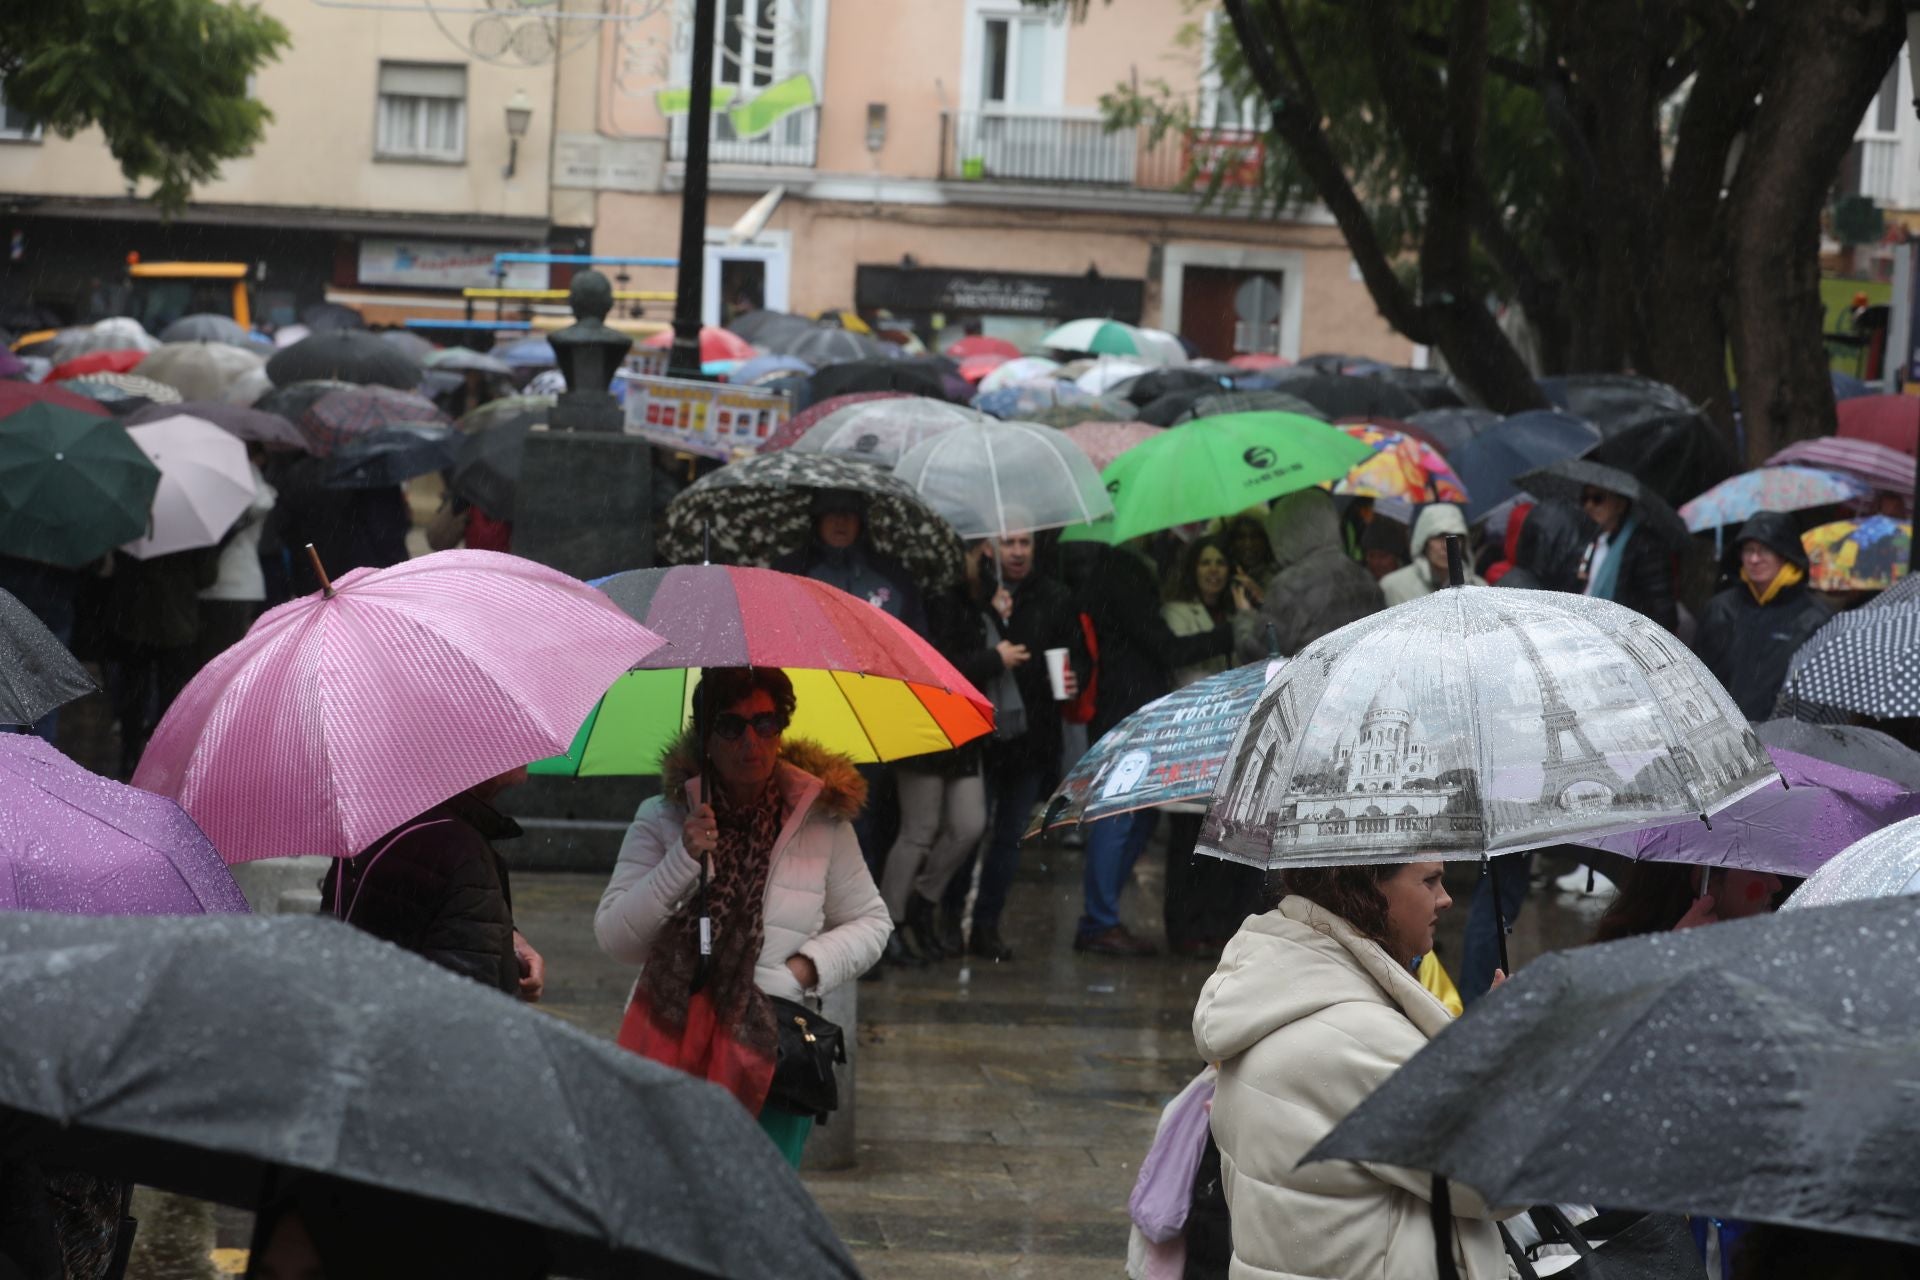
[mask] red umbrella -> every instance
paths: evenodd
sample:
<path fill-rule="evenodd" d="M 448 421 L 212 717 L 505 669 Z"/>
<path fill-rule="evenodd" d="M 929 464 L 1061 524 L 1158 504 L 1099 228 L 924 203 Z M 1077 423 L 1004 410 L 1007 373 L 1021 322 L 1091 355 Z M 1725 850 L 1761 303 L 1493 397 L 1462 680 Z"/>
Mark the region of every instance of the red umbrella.
<path fill-rule="evenodd" d="M 0 418 L 4 418 L 32 404 L 43 402 L 103 417 L 110 416 L 109 411 L 98 401 L 54 385 L 7 381 L 0 381 Z"/>
<path fill-rule="evenodd" d="M 78 378 L 99 373 L 129 373 L 150 354 L 141 350 L 123 349 L 93 352 L 65 361 L 53 367 L 45 380 L 55 382 Z"/>
<path fill-rule="evenodd" d="M 998 355 L 975 355 L 962 359 L 959 368 L 959 376 L 970 383 L 977 383 L 995 369 L 1006 363 L 1009 357 Z"/>
<path fill-rule="evenodd" d="M 1838 437 L 1871 441 L 1913 457 L 1920 446 L 1920 397 L 1905 395 L 1871 395 L 1842 400 L 1837 405 Z"/>
<path fill-rule="evenodd" d="M 702 326 L 700 333 L 700 358 L 703 363 L 723 361 L 743 361 L 753 358 L 758 352 L 752 344 L 728 330 L 712 326 Z M 668 350 L 672 346 L 674 334 L 668 330 L 647 339 L 641 345 L 647 349 Z"/>
<path fill-rule="evenodd" d="M 1004 360 L 1019 357 L 1022 353 L 1019 347 L 1007 340 L 983 335 L 969 335 L 947 347 L 944 353 L 951 358 L 962 361 L 979 356 L 997 356 Z"/>
<path fill-rule="evenodd" d="M 1243 353 L 1232 357 L 1229 364 L 1235 368 L 1255 372 L 1290 367 L 1293 362 L 1282 356 L 1269 353 Z"/>
<path fill-rule="evenodd" d="M 894 391 L 872 391 L 851 393 L 827 398 L 794 415 L 755 450 L 763 454 L 781 451 L 793 445 L 808 429 L 833 412 L 849 405 L 880 399 L 907 398 L 905 393 Z"/>

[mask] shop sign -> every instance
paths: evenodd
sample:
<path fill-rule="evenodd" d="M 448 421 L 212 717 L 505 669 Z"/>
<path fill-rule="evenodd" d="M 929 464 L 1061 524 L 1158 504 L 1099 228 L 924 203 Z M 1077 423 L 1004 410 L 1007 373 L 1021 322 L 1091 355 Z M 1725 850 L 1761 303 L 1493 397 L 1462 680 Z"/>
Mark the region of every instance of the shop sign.
<path fill-rule="evenodd" d="M 516 289 L 544 289 L 548 287 L 548 266 L 538 263 L 507 263 L 504 282 L 495 277 L 493 263 L 496 253 L 522 247 L 496 244 L 366 237 L 359 240 L 358 281 L 363 285 L 448 289 L 500 287 Z"/>
<path fill-rule="evenodd" d="M 953 313 L 1063 319 L 1095 315 L 1137 323 L 1144 305 L 1144 281 L 1096 276 L 1058 276 L 1023 273 L 861 265 L 856 270 L 856 306 L 863 313 L 882 309 L 898 313 Z"/>

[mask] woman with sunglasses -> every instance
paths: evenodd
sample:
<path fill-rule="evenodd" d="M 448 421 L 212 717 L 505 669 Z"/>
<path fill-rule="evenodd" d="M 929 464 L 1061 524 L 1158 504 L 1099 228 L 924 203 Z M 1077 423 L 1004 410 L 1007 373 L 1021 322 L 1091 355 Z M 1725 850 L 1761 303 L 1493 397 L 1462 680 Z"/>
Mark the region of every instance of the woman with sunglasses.
<path fill-rule="evenodd" d="M 640 805 L 594 919 L 599 946 L 616 960 L 642 966 L 620 1035 L 621 1044 L 727 1087 L 754 1113 L 795 1168 L 813 1121 L 765 1102 L 777 1042 L 772 997 L 810 1003 L 875 964 L 891 932 L 890 917 L 865 865 L 851 822 L 865 802 L 865 784 L 851 761 L 806 741 L 783 738 L 797 705 L 790 679 L 777 668 L 707 669 L 694 696 L 695 725 L 711 723 L 704 744 L 690 729 L 661 761 L 663 794 Z M 704 932 L 711 954 L 701 955 Z"/>
<path fill-rule="evenodd" d="M 1671 556 L 1655 529 L 1643 527 L 1630 497 L 1598 485 L 1586 484 L 1579 498 L 1583 513 L 1601 530 L 1584 555 L 1582 571 L 1583 594 L 1609 599 L 1642 614 L 1671 631 L 1677 630 L 1678 620 Z"/>

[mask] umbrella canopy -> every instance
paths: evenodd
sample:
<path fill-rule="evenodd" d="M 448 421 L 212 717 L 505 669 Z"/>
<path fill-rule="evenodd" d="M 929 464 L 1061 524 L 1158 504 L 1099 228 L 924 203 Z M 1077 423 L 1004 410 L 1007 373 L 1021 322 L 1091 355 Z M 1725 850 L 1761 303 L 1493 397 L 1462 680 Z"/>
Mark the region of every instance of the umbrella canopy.
<path fill-rule="evenodd" d="M 1469 441 L 1506 420 L 1499 414 L 1486 409 L 1470 408 L 1425 409 L 1404 421 L 1438 443 L 1441 452 L 1452 461 L 1454 452 Z"/>
<path fill-rule="evenodd" d="M 1175 419 L 1175 423 L 1233 413 L 1258 412 L 1282 412 L 1323 420 L 1327 417 L 1317 408 L 1298 397 L 1276 390 L 1249 390 L 1245 391 L 1213 391 L 1199 396 Z"/>
<path fill-rule="evenodd" d="M 1154 368 L 1136 377 L 1124 389 L 1126 398 L 1136 406 L 1144 406 L 1165 395 L 1192 392 L 1203 394 L 1217 394 L 1231 389 L 1233 383 L 1229 376 L 1193 367 Z"/>
<path fill-rule="evenodd" d="M 1595 461 L 1635 474 L 1671 506 L 1687 500 L 1732 475 L 1739 468 L 1728 443 L 1702 412 L 1674 388 L 1636 375 L 1592 375 L 1542 379 L 1539 385 L 1556 406 L 1595 423 L 1606 438 L 1591 454 Z"/>
<path fill-rule="evenodd" d="M 893 473 L 908 484 L 965 539 L 1091 523 L 1111 515 L 1114 509 L 1100 474 L 1074 444 L 1054 429 L 1026 423 L 980 418 L 923 440 L 901 455 Z"/>
<path fill-rule="evenodd" d="M 297 425 L 306 436 L 312 452 L 319 456 L 328 456 L 350 439 L 406 425 L 448 425 L 448 418 L 434 403 L 416 394 L 376 385 L 348 387 L 330 391 L 315 400 L 299 417 Z"/>
<path fill-rule="evenodd" d="M 527 421 L 504 421 L 479 431 L 463 432 L 452 442 L 451 485 L 453 492 L 481 509 L 496 520 L 511 522 L 515 516 L 518 482 L 522 471 L 526 438 L 535 425 Z"/>
<path fill-rule="evenodd" d="M 1045 830 L 1079 824 L 1149 807 L 1204 800 L 1211 796 L 1238 727 L 1246 718 L 1263 690 L 1285 663 L 1266 659 L 1211 676 L 1166 694 L 1128 716 L 1094 743 L 1061 781 L 1046 805 L 1041 825 Z"/>
<path fill-rule="evenodd" d="M 128 415 L 123 421 L 129 428 L 174 417 L 192 417 L 212 424 L 243 441 L 254 442 L 272 447 L 308 450 L 308 441 L 291 422 L 279 415 L 216 401 L 190 401 L 175 405 L 149 405 Z"/>
<path fill-rule="evenodd" d="M 858 1274 L 831 1227 L 745 1110 L 720 1088 L 647 1060 L 335 920 L 290 916 L 90 920 L 0 912 L 0 1007 L 10 1034 L 0 1038 L 0 1121 L 13 1156 L 81 1166 L 189 1195 L 254 1209 L 287 1172 L 324 1175 L 379 1192 L 359 1215 L 370 1261 L 352 1275 L 496 1274 L 472 1242 L 490 1223 L 530 1225 L 553 1272 L 591 1280 L 652 1274 L 849 1279 Z M 488 1215 L 455 1237 L 434 1206 L 463 1206 Z M 393 1192 L 434 1202 L 403 1211 Z M 398 1259 L 430 1254 L 424 1271 Z"/>
<path fill-rule="evenodd" d="M 1816 870 L 1788 898 L 1782 909 L 1799 910 L 1867 899 L 1920 894 L 1920 818 L 1910 818 L 1864 834 Z"/>
<path fill-rule="evenodd" d="M 462 415 L 454 424 L 462 433 L 481 433 L 505 425 L 529 426 L 547 421 L 558 398 L 547 395 L 522 395 L 505 397 L 489 401 Z"/>
<path fill-rule="evenodd" d="M 1386 367 L 1367 371 L 1363 376 L 1387 383 L 1405 392 L 1420 404 L 1422 411 L 1465 408 L 1465 402 L 1458 386 L 1446 373 L 1435 369 L 1420 369 L 1405 367 Z"/>
<path fill-rule="evenodd" d="M 807 545 L 812 537 L 811 495 L 819 489 L 854 491 L 867 497 L 866 534 L 877 551 L 900 562 L 924 592 L 942 591 L 958 583 L 962 575 L 962 547 L 953 529 L 905 482 L 879 468 L 834 454 L 796 453 L 791 449 L 734 462 L 701 478 L 670 502 L 659 550 L 661 559 L 676 565 L 702 561 L 708 534 L 716 562 L 767 567 L 772 561 Z"/>
<path fill-rule="evenodd" d="M 837 327 L 815 325 L 799 331 L 780 330 L 753 341 L 770 352 L 792 356 L 818 368 L 837 363 L 898 357 L 899 349 L 884 341 L 862 333 Z"/>
<path fill-rule="evenodd" d="M 97 690 L 91 677 L 59 640 L 35 614 L 10 593 L 0 589 L 0 724 L 26 726 L 35 724 L 50 711 Z"/>
<path fill-rule="evenodd" d="M 790 732 L 863 762 L 894 760 L 949 749 L 991 732 L 993 705 L 924 640 L 888 614 L 825 583 L 764 569 L 703 565 L 632 571 L 596 584 L 630 616 L 664 637 L 668 643 L 617 682 L 582 728 L 565 756 L 533 766 L 536 772 L 587 776 L 655 774 L 662 755 L 690 720 L 692 690 L 701 667 L 769 666 L 783 668 L 794 681 L 797 708 Z"/>
<path fill-rule="evenodd" d="M 726 328 L 747 341 L 770 350 L 782 350 L 781 342 L 811 330 L 816 327 L 808 318 L 783 312 L 764 310 L 745 311 L 726 323 Z"/>
<path fill-rule="evenodd" d="M 1371 452 L 1331 486 L 1335 493 L 1392 500 L 1417 505 L 1432 502 L 1469 503 L 1469 491 L 1445 460 L 1435 450 L 1413 436 L 1371 423 L 1341 423 L 1336 427 L 1367 447 Z"/>
<path fill-rule="evenodd" d="M 1133 423 L 1133 407 L 1127 402 L 1109 396 L 1096 399 L 1040 407 L 1022 420 L 1063 429 L 1086 423 Z"/>
<path fill-rule="evenodd" d="M 1760 511 L 1791 511 L 1835 505 L 1868 496 L 1870 490 L 1858 480 L 1840 473 L 1791 466 L 1787 467 L 1766 467 L 1732 476 L 1678 509 L 1690 532 L 1703 532 L 1741 523 Z"/>
<path fill-rule="evenodd" d="M 1920 578 L 1908 575 L 1870 603 L 1829 619 L 1795 654 L 1781 692 L 1781 698 L 1879 719 L 1895 719 L 1920 716 L 1920 681 L 1913 676 L 1920 659 Z"/>
<path fill-rule="evenodd" d="M 46 380 L 56 382 L 73 380 L 100 373 L 130 373 L 147 358 L 148 351 L 140 349 L 96 351 L 57 363 L 49 372 Z"/>
<path fill-rule="evenodd" d="M 1062 406 L 1078 407 L 1099 403 L 1101 399 L 1082 389 L 1072 382 L 1049 378 L 1042 378 L 981 393 L 974 398 L 973 407 L 982 413 L 1006 420 L 1030 420 L 1030 416 L 1046 409 Z"/>
<path fill-rule="evenodd" d="M 101 403 L 64 387 L 43 383 L 0 381 L 0 420 L 4 420 L 29 405 L 46 403 L 81 412 L 104 416 L 106 411 Z"/>
<path fill-rule="evenodd" d="M 272 389 L 250 407 L 259 411 L 274 414 L 298 425 L 307 410 L 332 391 L 354 388 L 355 384 L 331 380 L 315 380 Z M 311 447 L 303 432 L 303 447 Z"/>
<path fill-rule="evenodd" d="M 1117 542 L 1181 525 L 1231 515 L 1255 505 L 1342 475 L 1367 456 L 1367 447 L 1342 431 L 1313 419 L 1279 413 L 1252 413 L 1199 419 L 1164 433 L 1123 454 L 1102 472 L 1116 511 L 1112 524 L 1069 533 Z"/>
<path fill-rule="evenodd" d="M 733 361 L 747 361 L 759 353 L 749 341 L 724 328 L 702 325 L 699 332 L 699 357 L 702 362 Z M 675 336 L 672 330 L 665 330 L 646 339 L 640 345 L 644 348 L 654 350 L 671 350 Z"/>
<path fill-rule="evenodd" d="M 462 347 L 454 347 L 435 351 L 425 358 L 425 367 L 431 370 L 458 373 L 474 372 L 510 378 L 514 371 L 512 366 L 497 357 Z"/>
<path fill-rule="evenodd" d="M 1134 358 L 1102 357 L 1074 377 L 1074 384 L 1084 391 L 1096 396 L 1112 392 L 1118 393 L 1123 384 L 1133 381 L 1153 367 Z"/>
<path fill-rule="evenodd" d="M 217 313 L 194 313 L 182 317 L 166 326 L 158 336 L 162 344 L 187 343 L 223 343 L 236 347 L 251 350 L 256 346 L 250 332 L 229 316 Z"/>
<path fill-rule="evenodd" d="M 89 325 L 60 331 L 44 354 L 58 363 L 96 352 L 136 350 L 143 351 L 151 350 L 160 345 L 138 321 L 128 317 L 111 317 Z"/>
<path fill-rule="evenodd" d="M 1840 438 L 1867 441 L 1898 452 L 1912 458 L 1920 441 L 1920 398 L 1901 394 L 1857 396 L 1837 403 L 1837 433 Z"/>
<path fill-rule="evenodd" d="M 1010 360 L 1022 356 L 1021 348 L 1007 340 L 982 334 L 971 334 L 963 336 L 943 349 L 945 354 L 959 361 L 980 356 L 998 356 Z"/>
<path fill-rule="evenodd" d="M 125 544 L 124 551 L 139 559 L 217 545 L 253 502 L 256 490 L 244 443 L 211 423 L 189 416 L 176 416 L 129 428 L 127 434 L 160 471 L 160 481 L 153 497 L 150 522 L 144 536 Z"/>
<path fill-rule="evenodd" d="M 424 365 L 430 363 L 432 357 L 442 351 L 436 344 L 419 334 L 406 329 L 386 329 L 377 334 L 380 339 L 390 344 L 412 359 Z"/>
<path fill-rule="evenodd" d="M 275 389 L 263 366 L 244 373 L 231 384 L 220 398 L 223 403 L 244 407 L 252 407 Z"/>
<path fill-rule="evenodd" d="M 1801 535 L 1810 563 L 1809 582 L 1814 590 L 1835 592 L 1884 591 L 1905 575 L 1910 559 L 1912 524 L 1883 516 L 1874 516 L 1863 519 L 1840 521 L 1818 526 Z"/>
<path fill-rule="evenodd" d="M 1043 357 L 1024 356 L 1006 361 L 978 383 L 978 390 L 983 393 L 1053 375 L 1061 366 L 1059 362 Z"/>
<path fill-rule="evenodd" d="M 1158 436 L 1165 429 L 1138 422 L 1117 422 L 1089 421 L 1065 427 L 1061 433 L 1086 455 L 1095 468 L 1102 472 L 1122 454 Z"/>
<path fill-rule="evenodd" d="M 1586 458 L 1555 462 L 1515 477 L 1512 483 L 1539 500 L 1557 499 L 1579 506 L 1582 492 L 1590 487 L 1625 496 L 1632 504 L 1630 518 L 1636 514 L 1642 525 L 1674 549 L 1683 549 L 1687 545 L 1689 533 L 1685 524 L 1661 495 L 1624 470 Z"/>
<path fill-rule="evenodd" d="M 1738 868 L 1798 877 L 1809 875 L 1844 848 L 1886 824 L 1920 814 L 1920 795 L 1891 780 L 1772 746 L 1766 750 L 1788 786 L 1757 791 L 1720 812 L 1709 831 L 1701 829 L 1698 819 L 1588 840 L 1583 843 L 1636 859 Z"/>
<path fill-rule="evenodd" d="M 4 348 L 0 348 L 0 378 L 17 378 L 26 374 L 29 367 L 23 358 Z"/>
<path fill-rule="evenodd" d="M 364 329 L 366 322 L 361 313 L 355 308 L 334 302 L 320 302 L 307 307 L 300 314 L 301 323 L 314 332 L 320 332 Z"/>
<path fill-rule="evenodd" d="M 450 426 L 427 423 L 409 423 L 382 428 L 348 440 L 331 454 L 323 483 L 330 488 L 372 489 L 404 484 L 416 477 L 454 467 L 456 434 Z"/>
<path fill-rule="evenodd" d="M 1444 456 L 1472 497 L 1465 514 L 1470 522 L 1479 519 L 1500 504 L 1518 496 L 1515 478 L 1543 465 L 1583 455 L 1601 442 L 1601 432 L 1589 422 L 1558 411 L 1534 411 L 1509 417 L 1497 427 L 1469 437 Z"/>
<path fill-rule="evenodd" d="M 1638 614 L 1605 600 L 1558 592 L 1463 586 L 1445 589 L 1359 620 L 1308 645 L 1276 678 L 1240 729 L 1200 839 L 1214 852 L 1258 867 L 1404 861 L 1414 857 L 1478 858 L 1713 814 L 1778 778 L 1730 696 L 1676 638 Z"/>
<path fill-rule="evenodd" d="M 1754 725 L 1756 736 L 1768 748 L 1781 748 L 1864 773 L 1886 778 L 1908 791 L 1920 792 L 1920 755 L 1883 732 L 1862 726 L 1814 724 L 1798 719 L 1777 718 Z"/>
<path fill-rule="evenodd" d="M 137 374 L 102 372 L 88 375 L 65 384 L 78 393 L 97 401 L 114 413 L 131 412 L 148 404 L 178 404 L 185 398 L 171 386 Z"/>
<path fill-rule="evenodd" d="M 1291 367 L 1294 362 L 1283 356 L 1272 353 L 1241 353 L 1233 356 L 1229 362 L 1233 367 L 1251 372 L 1261 372 Z"/>
<path fill-rule="evenodd" d="M 895 391 L 938 399 L 946 398 L 944 383 L 938 372 L 922 364 L 890 357 L 824 364 L 808 380 L 811 397 L 815 401 L 850 393 L 868 391 Z"/>
<path fill-rule="evenodd" d="M 121 426 L 109 419 L 50 404 L 36 404 L 7 416 L 0 432 L 0 553 L 72 568 L 84 566 L 145 533 L 161 472 Z"/>
<path fill-rule="evenodd" d="M 959 376 L 969 383 L 977 385 L 988 374 L 1006 362 L 1006 358 L 998 355 L 969 356 L 960 363 Z"/>
<path fill-rule="evenodd" d="M 944 401 L 923 397 L 902 397 L 847 405 L 820 418 L 792 446 L 796 451 L 840 453 L 891 468 L 910 448 L 952 429 L 987 420 L 976 411 Z"/>
<path fill-rule="evenodd" d="M 790 448 L 816 424 L 836 411 L 850 406 L 882 400 L 907 398 L 905 392 L 889 391 L 851 393 L 819 400 L 793 415 L 756 448 L 759 453 L 771 453 Z"/>
<path fill-rule="evenodd" d="M 1489 1204 L 1572 1203 L 1682 1212 L 1920 1243 L 1920 1162 L 1920 1119 L 1910 1088 L 1920 1022 L 1920 901 L 1903 898 L 1768 915 L 1549 954 L 1531 963 L 1398 1069 L 1305 1157 L 1309 1161 L 1346 1158 L 1435 1171 L 1475 1188 Z"/>
<path fill-rule="evenodd" d="M 306 325 L 297 323 L 276 328 L 271 336 L 274 349 L 279 350 L 291 346 L 309 336 L 313 331 Z"/>
<path fill-rule="evenodd" d="M 250 350 L 220 342 L 167 343 L 145 356 L 133 371 L 172 387 L 187 400 L 213 400 L 222 397 L 244 375 L 263 366 L 262 357 Z"/>
<path fill-rule="evenodd" d="M 1105 356 L 1124 356 L 1137 357 L 1150 367 L 1181 363 L 1186 355 L 1176 342 L 1170 344 L 1146 330 L 1111 319 L 1082 319 L 1068 322 L 1052 330 L 1041 339 L 1038 345 L 1050 350 Z"/>
<path fill-rule="evenodd" d="M 758 355 L 746 360 L 733 370 L 728 380 L 738 385 L 753 385 L 769 379 L 789 374 L 810 377 L 815 371 L 814 366 L 796 357 L 779 354 Z"/>
<path fill-rule="evenodd" d="M 1822 437 L 1794 442 L 1767 459 L 1764 465 L 1770 467 L 1794 465 L 1841 473 L 1854 477 L 1872 488 L 1911 497 L 1914 489 L 1914 461 L 1910 455 L 1870 441 L 1838 437 Z"/>
<path fill-rule="evenodd" d="M 246 899 L 207 838 L 174 802 L 92 774 L 34 735 L 0 735 L 0 809 L 8 815 L 0 840 L 0 911 L 40 911 L 84 915 L 188 915 L 248 912 Z"/>
<path fill-rule="evenodd" d="M 419 362 L 379 336 L 360 329 L 333 329 L 316 332 L 270 357 L 265 369 L 276 386 L 284 387 L 296 382 L 319 380 L 337 380 L 351 383 L 383 385 L 409 391 L 420 383 L 423 370 Z"/>
<path fill-rule="evenodd" d="M 1274 383 L 1274 388 L 1310 404 L 1330 418 L 1406 418 L 1418 413 L 1424 406 L 1409 393 L 1389 383 L 1370 378 L 1309 370 L 1291 371 Z"/>
<path fill-rule="evenodd" d="M 133 784 L 175 799 L 200 823 L 228 863 L 291 855 L 353 856 L 405 821 L 483 780 L 563 750 L 608 686 L 662 642 L 584 584 L 529 561 L 492 552 L 461 550 L 423 556 L 386 569 L 350 571 L 327 592 L 294 600 L 265 614 L 240 642 L 209 663 L 180 694 L 154 733 Z"/>
<path fill-rule="evenodd" d="M 545 338 L 530 338 L 509 343 L 494 350 L 493 355 L 515 369 L 540 369 L 556 367 L 557 360 L 550 344 Z"/>

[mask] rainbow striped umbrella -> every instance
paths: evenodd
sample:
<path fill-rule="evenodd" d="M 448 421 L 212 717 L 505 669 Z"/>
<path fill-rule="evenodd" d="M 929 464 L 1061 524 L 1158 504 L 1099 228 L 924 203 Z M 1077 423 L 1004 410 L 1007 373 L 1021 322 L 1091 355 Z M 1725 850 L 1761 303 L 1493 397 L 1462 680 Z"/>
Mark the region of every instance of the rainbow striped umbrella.
<path fill-rule="evenodd" d="M 779 666 L 793 681 L 798 706 L 790 731 L 864 763 L 888 761 L 949 749 L 992 731 L 992 704 L 917 634 L 876 607 L 821 582 L 771 570 L 736 566 L 694 565 L 626 572 L 595 583 L 632 619 L 644 619 L 669 642 L 616 682 L 577 733 L 568 753 L 532 765 L 533 773 L 572 776 L 653 775 L 662 754 L 691 719 L 691 697 L 701 667 Z"/>

